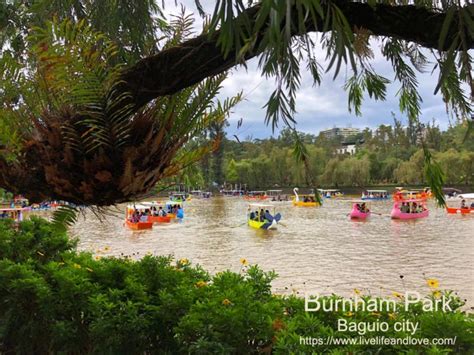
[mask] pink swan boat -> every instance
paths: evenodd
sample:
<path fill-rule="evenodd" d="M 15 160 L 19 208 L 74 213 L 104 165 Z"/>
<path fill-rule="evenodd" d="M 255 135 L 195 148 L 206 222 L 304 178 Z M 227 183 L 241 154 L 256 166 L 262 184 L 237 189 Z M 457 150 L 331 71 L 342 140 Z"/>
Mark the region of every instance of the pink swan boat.
<path fill-rule="evenodd" d="M 352 200 L 354 201 L 350 201 L 352 205 L 352 209 L 349 215 L 351 219 L 367 219 L 371 214 L 370 210 L 368 208 L 368 204 L 366 201 L 362 200 Z M 361 207 L 362 205 L 366 205 L 366 212 L 361 211 Z"/>
<path fill-rule="evenodd" d="M 393 206 L 391 213 L 391 219 L 397 219 L 406 220 L 423 218 L 428 217 L 429 211 L 426 206 L 426 200 L 420 199 L 409 199 L 411 200 L 396 201 Z M 412 212 L 402 211 L 403 208 L 409 211 L 418 210 L 418 212 Z M 419 211 L 419 206 L 423 207 L 421 211 Z"/>

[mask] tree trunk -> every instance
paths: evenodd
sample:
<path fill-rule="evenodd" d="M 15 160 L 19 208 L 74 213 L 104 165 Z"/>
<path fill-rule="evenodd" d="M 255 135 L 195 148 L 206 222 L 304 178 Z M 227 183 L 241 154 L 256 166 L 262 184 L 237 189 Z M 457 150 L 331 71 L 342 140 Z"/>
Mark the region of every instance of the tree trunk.
<path fill-rule="evenodd" d="M 143 59 L 123 72 L 123 83 L 119 90 L 123 92 L 131 92 L 134 105 L 140 107 L 157 97 L 173 94 L 183 89 L 199 82 L 208 77 L 225 71 L 238 64 L 233 51 L 226 58 L 216 42 L 220 31 L 216 31 L 213 36 L 201 35 L 185 42 L 180 45 L 164 50 L 157 54 Z M 395 6 L 380 4 L 372 7 L 368 4 L 343 0 L 334 0 L 331 2 L 339 7 L 353 29 L 362 28 L 369 30 L 372 35 L 390 37 L 417 43 L 425 47 L 437 50 L 442 27 L 446 17 L 446 13 L 428 10 L 422 7 L 410 6 Z M 455 13 L 444 42 L 443 50 L 447 49 L 451 44 L 459 28 L 457 12 Z M 316 28 L 309 20 L 306 24 L 306 31 L 311 32 L 315 31 L 320 32 L 324 31 L 324 22 L 320 17 Z M 257 15 L 260 5 L 256 5 L 244 11 L 253 22 Z M 466 44 L 470 49 L 474 48 L 474 38 L 470 32 L 465 31 Z M 265 28 L 257 37 L 254 48 L 258 48 Z M 247 60 L 259 54 L 256 50 L 246 54 L 245 59 Z M 322 2 L 323 11 L 327 9 L 327 3 Z M 470 10 L 474 11 L 474 5 L 468 5 Z M 302 34 L 294 32 L 293 35 Z"/>

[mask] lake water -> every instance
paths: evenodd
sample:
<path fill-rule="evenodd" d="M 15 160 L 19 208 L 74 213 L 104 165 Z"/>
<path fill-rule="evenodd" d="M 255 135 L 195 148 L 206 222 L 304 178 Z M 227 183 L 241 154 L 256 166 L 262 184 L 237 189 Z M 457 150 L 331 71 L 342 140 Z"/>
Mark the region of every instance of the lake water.
<path fill-rule="evenodd" d="M 136 259 L 150 252 L 156 255 L 174 255 L 177 259 L 186 258 L 213 273 L 227 269 L 239 271 L 241 267 L 240 258 L 246 258 L 250 264 L 258 264 L 265 270 L 275 270 L 279 276 L 273 283 L 275 293 L 291 293 L 318 292 L 322 294 L 335 293 L 352 297 L 354 288 L 376 295 L 386 295 L 392 292 L 416 291 L 426 294 L 429 290 L 425 279 L 434 278 L 439 279 L 441 288 L 455 290 L 473 306 L 474 302 L 474 216 L 447 215 L 445 210 L 436 208 L 434 202 L 429 201 L 430 217 L 414 221 L 395 221 L 390 219 L 391 201 L 372 202 L 371 209 L 384 215 L 373 215 L 365 222 L 352 221 L 346 216 L 351 207 L 349 201 L 340 199 L 327 199 L 322 207 L 316 208 L 293 207 L 290 203 L 277 203 L 277 209 L 283 216 L 279 229 L 274 231 L 255 230 L 245 224 L 247 202 L 237 197 L 217 197 L 210 199 L 194 199 L 185 203 L 185 219 L 181 222 L 157 225 L 152 230 L 135 232 L 123 226 L 124 210 L 113 212 L 101 221 L 90 212 L 72 228 L 73 234 L 80 237 L 79 248 L 103 256 L 131 255 Z"/>

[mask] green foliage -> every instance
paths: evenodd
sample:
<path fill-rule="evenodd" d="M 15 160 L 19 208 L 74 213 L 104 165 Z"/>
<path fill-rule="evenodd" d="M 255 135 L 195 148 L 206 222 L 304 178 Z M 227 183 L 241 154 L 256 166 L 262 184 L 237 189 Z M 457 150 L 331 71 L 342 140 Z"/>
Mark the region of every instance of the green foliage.
<path fill-rule="evenodd" d="M 350 25 L 348 17 L 358 15 L 347 12 L 351 2 L 323 2 L 319 0 L 264 1 L 223 0 L 216 3 L 210 23 L 210 37 L 220 28 L 217 42 L 226 57 L 234 55 L 240 63 L 247 53 L 253 52 L 260 53 L 259 65 L 263 75 L 275 78 L 276 88 L 268 100 L 266 120 L 275 127 L 281 119 L 288 127 L 294 123 L 295 101 L 301 78 L 300 71 L 301 62 L 305 62 L 316 84 L 321 81 L 320 70 L 334 70 L 334 78 L 340 73 L 343 63 L 354 72 L 345 87 L 348 93 L 349 108 L 354 108 L 359 115 L 364 91 L 377 100 L 385 100 L 386 86 L 390 81 L 374 72 L 370 62 L 374 55 L 372 49 L 374 45 L 369 42 L 370 31 Z M 472 96 L 472 55 L 469 51 L 468 36 L 474 34 L 473 8 L 451 1 L 433 2 L 417 1 L 416 6 L 425 10 L 446 12 L 446 16 L 440 32 L 438 53 L 432 53 L 435 62 L 433 70 L 439 69 L 440 78 L 436 92 L 440 89 L 444 99 L 454 113 L 464 120 L 472 111 L 462 85 L 470 86 Z M 381 51 L 386 60 L 392 64 L 395 80 L 401 84 L 398 92 L 400 109 L 414 121 L 419 117 L 421 97 L 418 92 L 417 72 L 425 72 L 430 62 L 419 44 L 387 36 L 382 39 Z M 321 43 L 326 52 L 326 62 L 317 59 L 314 50 L 317 40 Z M 368 1 L 371 8 L 365 12 L 381 10 L 388 3 L 384 0 Z M 454 40 L 448 46 L 445 42 L 448 34 L 454 35 Z M 404 1 L 394 1 L 389 6 L 406 5 Z M 308 34 L 315 30 L 322 34 L 317 37 Z M 244 11 L 253 5 L 251 12 Z"/>
<path fill-rule="evenodd" d="M 225 162 L 226 182 L 246 184 L 249 189 L 271 188 L 276 185 L 283 187 L 306 186 L 353 186 L 362 187 L 376 184 L 425 185 L 429 183 L 427 173 L 435 177 L 440 171 L 425 171 L 425 156 L 423 145 L 427 147 L 432 155 L 431 165 L 438 163 L 445 177 L 444 183 L 450 185 L 464 185 L 469 186 L 474 183 L 473 138 L 464 141 L 465 125 L 454 125 L 446 131 L 442 131 L 433 123 L 425 124 L 420 131 L 415 124 L 405 127 L 396 118 L 393 125 L 381 125 L 375 131 L 366 130 L 354 137 L 349 137 L 344 141 L 356 144 L 357 153 L 353 155 L 336 153 L 341 147 L 341 137 L 330 139 L 322 135 L 316 136 L 299 132 L 295 133 L 292 129 L 283 129 L 277 138 L 248 140 L 240 142 L 224 139 L 222 146 Z M 204 177 L 204 171 L 202 167 L 191 173 Z M 212 180 L 204 178 L 204 183 L 196 186 L 210 186 Z"/>
<path fill-rule="evenodd" d="M 304 299 L 292 296 L 284 297 L 271 294 L 271 283 L 276 275 L 272 272 L 264 272 L 257 266 L 247 266 L 244 260 L 239 273 L 224 271 L 212 276 L 198 266 L 192 266 L 187 259 L 175 261 L 170 257 L 158 257 L 147 255 L 135 262 L 126 256 L 121 258 L 94 258 L 90 253 L 78 253 L 64 231 L 59 231 L 45 220 L 34 218 L 15 229 L 11 221 L 0 221 L 0 334 L 0 352 L 5 353 L 234 353 L 256 354 L 267 350 L 277 354 L 292 353 L 350 351 L 364 352 L 378 350 L 368 344 L 363 346 L 327 346 L 311 348 L 300 343 L 300 337 L 358 337 L 354 332 L 338 332 L 336 326 L 337 318 L 360 321 L 385 320 L 392 325 L 397 320 L 419 321 L 421 328 L 414 336 L 419 338 L 458 337 L 455 346 L 426 347 L 422 345 L 414 346 L 384 347 L 384 353 L 411 352 L 419 353 L 453 351 L 466 354 L 473 348 L 473 318 L 459 310 L 465 304 L 451 292 L 443 293 L 451 300 L 452 312 L 422 311 L 420 302 L 406 311 L 400 301 L 395 312 L 383 311 L 376 314 L 366 311 L 359 311 L 349 314 L 340 310 L 333 312 L 304 312 Z M 406 337 L 408 332 L 370 333 L 365 336 L 383 335 L 390 337 Z M 340 298 L 334 295 L 320 298 L 326 300 Z"/>

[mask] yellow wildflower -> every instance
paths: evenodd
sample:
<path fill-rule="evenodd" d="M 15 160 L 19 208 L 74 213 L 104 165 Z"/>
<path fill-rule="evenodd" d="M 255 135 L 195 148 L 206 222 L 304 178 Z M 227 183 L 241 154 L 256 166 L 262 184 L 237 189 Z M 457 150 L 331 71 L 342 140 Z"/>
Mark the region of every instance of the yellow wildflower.
<path fill-rule="evenodd" d="M 439 286 L 439 281 L 436 279 L 429 279 L 428 278 L 427 283 L 430 288 L 438 288 Z"/>
<path fill-rule="evenodd" d="M 228 299 L 227 298 L 223 300 L 222 303 L 223 305 L 227 306 L 232 304 L 232 302 Z"/>
<path fill-rule="evenodd" d="M 88 267 L 86 267 L 86 270 L 90 272 L 94 272 L 92 271 L 94 270 Z"/>
<path fill-rule="evenodd" d="M 77 269 L 81 269 L 81 265 L 80 265 L 76 263 L 75 264 L 74 262 L 73 267 Z"/>
<path fill-rule="evenodd" d="M 439 290 L 437 290 L 433 292 L 433 296 L 438 299 L 439 298 L 440 298 L 442 294 L 441 293 Z"/>
<path fill-rule="evenodd" d="M 187 258 L 183 258 L 179 260 L 179 264 L 181 264 L 183 266 L 189 265 L 189 260 Z"/>
<path fill-rule="evenodd" d="M 108 247 L 107 245 L 105 248 L 104 246 L 104 251 L 109 251 L 110 249 L 109 245 Z"/>
<path fill-rule="evenodd" d="M 403 295 L 401 293 L 394 291 L 392 293 L 393 296 L 398 298 L 401 299 L 403 298 Z"/>
<path fill-rule="evenodd" d="M 198 281 L 195 285 L 196 287 L 201 288 L 206 286 L 207 284 L 207 282 L 200 280 L 202 281 Z"/>
<path fill-rule="evenodd" d="M 244 258 L 241 258 L 240 261 L 241 264 L 245 266 L 248 265 L 248 261 Z"/>
<path fill-rule="evenodd" d="M 370 315 L 379 317 L 381 314 L 378 312 L 371 312 Z"/>
<path fill-rule="evenodd" d="M 355 294 L 357 295 L 361 295 L 361 291 L 359 289 L 355 288 L 354 291 Z"/>
<path fill-rule="evenodd" d="M 344 315 L 348 317 L 352 317 L 354 313 L 349 311 L 349 312 L 344 313 Z"/>
<path fill-rule="evenodd" d="M 389 318 L 393 320 L 396 319 L 396 314 L 394 313 L 388 313 Z"/>
<path fill-rule="evenodd" d="M 38 251 L 36 253 L 41 256 L 45 256 L 44 255 L 42 252 Z"/>
<path fill-rule="evenodd" d="M 66 264 L 63 262 L 59 262 L 58 265 L 62 266 L 62 265 Z"/>
<path fill-rule="evenodd" d="M 101 258 L 101 256 L 95 256 L 95 260 L 100 260 Z"/>

